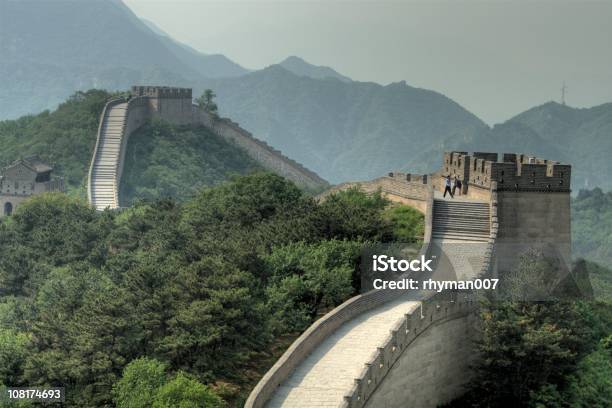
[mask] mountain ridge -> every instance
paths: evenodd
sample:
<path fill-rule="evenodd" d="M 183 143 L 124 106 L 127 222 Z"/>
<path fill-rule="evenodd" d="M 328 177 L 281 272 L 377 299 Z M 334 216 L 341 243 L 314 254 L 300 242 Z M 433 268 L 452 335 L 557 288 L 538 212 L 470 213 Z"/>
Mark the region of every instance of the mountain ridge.
<path fill-rule="evenodd" d="M 330 67 L 326 66 L 317 66 L 309 63 L 300 57 L 294 56 L 289 56 L 278 64 L 276 64 L 300 76 L 306 76 L 315 79 L 324 79 L 333 78 L 345 82 L 351 82 L 352 79 L 339 73 Z"/>

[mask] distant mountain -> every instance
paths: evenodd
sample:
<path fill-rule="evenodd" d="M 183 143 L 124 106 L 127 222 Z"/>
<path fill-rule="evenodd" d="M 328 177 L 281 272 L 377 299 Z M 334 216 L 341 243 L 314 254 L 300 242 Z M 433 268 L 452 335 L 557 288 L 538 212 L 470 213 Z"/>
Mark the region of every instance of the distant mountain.
<path fill-rule="evenodd" d="M 91 0 L 87 1 L 65 0 L 50 1 L 44 0 L 4 1 L 0 2 L 0 98 L 0 118 L 17 117 L 26 113 L 33 113 L 55 106 L 77 90 L 93 88 L 103 88 L 111 90 L 126 89 L 133 84 L 156 84 L 187 85 L 200 78 L 238 75 L 245 74 L 246 70 L 222 56 L 201 54 L 153 31 L 137 17 L 119 0 Z"/>
<path fill-rule="evenodd" d="M 320 79 L 333 78 L 338 79 L 344 82 L 351 82 L 351 79 L 337 72 L 331 68 L 326 66 L 315 66 L 296 56 L 290 56 L 278 64 L 289 71 L 299 76 L 304 76 L 316 79 Z"/>
<path fill-rule="evenodd" d="M 612 189 L 612 161 L 609 156 L 612 152 L 612 102 L 590 108 L 575 108 L 552 102 L 528 110 L 493 128 L 490 142 L 495 145 L 504 145 L 511 149 L 536 153 L 545 157 L 573 164 L 573 190 L 598 186 L 606 189 Z"/>
<path fill-rule="evenodd" d="M 142 19 L 145 25 L 158 35 L 160 40 L 168 49 L 172 51 L 179 60 L 198 72 L 201 76 L 212 78 L 227 77 L 231 77 L 243 75 L 250 71 L 235 63 L 226 57 L 220 54 L 205 54 L 187 45 L 175 40 L 169 35 L 155 24 L 150 21 Z"/>
<path fill-rule="evenodd" d="M 331 182 L 372 178 L 395 169 L 409 169 L 413 171 L 426 171 L 437 167 L 442 159 L 438 148 L 443 140 L 469 141 L 478 135 L 489 131 L 488 127 L 478 118 L 447 97 L 432 91 L 411 87 L 402 82 L 384 86 L 373 83 L 320 80 L 294 74 L 277 64 L 263 70 L 235 78 L 210 80 L 200 86 L 215 89 L 222 114 L 237 120 L 243 126 Z M 426 151 L 432 151 L 431 156 L 422 155 Z"/>

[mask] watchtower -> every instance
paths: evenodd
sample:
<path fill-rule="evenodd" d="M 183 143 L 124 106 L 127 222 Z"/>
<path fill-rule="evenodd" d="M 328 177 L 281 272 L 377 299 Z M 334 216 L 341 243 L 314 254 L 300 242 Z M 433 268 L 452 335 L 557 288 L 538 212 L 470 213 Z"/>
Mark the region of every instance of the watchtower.
<path fill-rule="evenodd" d="M 565 264 L 569 266 L 571 261 L 571 230 L 570 197 L 571 165 L 535 157 L 527 154 L 505 153 L 501 157 L 496 153 L 475 152 L 471 156 L 466 152 L 452 151 L 444 154 L 441 176 L 451 175 L 460 178 L 463 182 L 463 193 L 470 199 L 489 201 L 496 209 L 490 213 L 497 215 L 498 230 L 496 244 L 498 248 L 506 247 L 508 252 L 515 252 L 514 259 L 522 249 L 533 248 L 552 249 L 558 253 Z M 513 255 L 509 253 L 500 257 L 498 266 L 503 269 L 509 267 L 513 262 Z"/>
<path fill-rule="evenodd" d="M 190 124 L 193 122 L 192 95 L 192 88 L 184 88 L 157 86 L 133 86 L 131 90 L 131 95 L 135 97 L 147 97 L 150 111 L 153 117 L 157 117 L 176 124 Z"/>

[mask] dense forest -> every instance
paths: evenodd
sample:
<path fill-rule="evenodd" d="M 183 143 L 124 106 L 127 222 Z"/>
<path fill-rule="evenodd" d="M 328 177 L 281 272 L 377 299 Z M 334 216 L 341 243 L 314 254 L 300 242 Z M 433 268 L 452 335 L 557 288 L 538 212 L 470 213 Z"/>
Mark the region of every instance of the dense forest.
<path fill-rule="evenodd" d="M 520 285 L 507 285 L 508 281 L 502 281 L 499 291 L 484 295 L 481 303 L 476 346 L 481 357 L 474 367 L 474 374 L 464 395 L 448 406 L 453 408 L 484 407 L 609 407 L 612 399 L 612 307 L 610 287 L 600 287 L 601 280 L 592 282 L 595 299 L 591 298 L 589 283 L 583 281 L 585 292 L 575 291 L 577 286 L 568 283 L 558 286 L 547 300 L 528 300 L 524 293 L 549 289 L 552 275 L 551 262 L 541 254 L 532 253 L 521 256 L 513 277 Z M 601 278 L 609 283 L 612 279 L 612 271 L 584 261 L 578 261 L 574 266 L 574 274 L 583 276 L 597 268 Z"/>
<path fill-rule="evenodd" d="M 142 202 L 121 212 L 97 212 L 81 200 L 57 193 L 35 196 L 0 222 L 0 384 L 66 386 L 69 406 L 172 407 L 182 401 L 189 406 L 240 406 L 251 387 L 274 360 L 273 352 L 310 324 L 317 316 L 355 294 L 361 248 L 368 241 L 406 240 L 411 222 L 414 232 L 422 231 L 423 218 L 413 212 L 389 206 L 381 196 L 367 196 L 355 190 L 340 193 L 319 204 L 279 176 L 259 172 L 201 191 L 182 204 L 168 198 L 148 203 Z"/>

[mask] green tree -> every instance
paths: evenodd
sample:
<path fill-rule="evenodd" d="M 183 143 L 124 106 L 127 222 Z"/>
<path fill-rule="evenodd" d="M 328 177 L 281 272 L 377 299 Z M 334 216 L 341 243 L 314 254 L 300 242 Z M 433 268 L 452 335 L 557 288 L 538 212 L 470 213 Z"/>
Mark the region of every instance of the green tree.
<path fill-rule="evenodd" d="M 23 362 L 28 351 L 29 341 L 29 337 L 26 333 L 22 333 L 7 329 L 0 328 L 0 384 L 16 386 L 19 382 L 19 377 Z"/>
<path fill-rule="evenodd" d="M 124 368 L 122 378 L 113 385 L 113 398 L 118 408 L 150 408 L 159 388 L 166 383 L 166 373 L 167 365 L 154 359 L 143 357 L 132 361 Z"/>
<path fill-rule="evenodd" d="M 358 265 L 363 244 L 359 242 L 330 240 L 314 244 L 294 243 L 274 249 L 270 255 L 265 257 L 266 268 L 270 283 L 267 289 L 268 307 L 272 314 L 271 324 L 276 332 L 303 330 L 313 319 L 318 312 L 327 310 L 341 303 L 354 293 L 353 281 L 358 279 Z"/>
<path fill-rule="evenodd" d="M 153 408 L 220 408 L 224 406 L 223 400 L 215 394 L 213 390 L 181 372 L 179 372 L 176 377 L 159 388 L 152 405 Z"/>
<path fill-rule="evenodd" d="M 603 408 L 612 406 L 612 334 L 601 340 L 597 349 L 585 357 L 578 365 L 576 372 L 571 375 L 571 379 L 565 397 L 565 401 L 568 406 L 575 408 Z"/>
<path fill-rule="evenodd" d="M 389 203 L 380 193 L 368 195 L 356 188 L 329 195 L 320 206 L 319 212 L 320 218 L 320 226 L 324 235 L 331 239 L 349 239 L 385 241 L 392 239 L 392 225 L 384 216 L 384 211 Z"/>
<path fill-rule="evenodd" d="M 202 109 L 217 116 L 218 111 L 218 107 L 214 100 L 216 95 L 212 89 L 206 89 L 200 97 L 196 98 L 196 104 Z"/>
<path fill-rule="evenodd" d="M 392 205 L 384 211 L 385 219 L 391 224 L 392 228 L 393 240 L 397 242 L 405 242 L 410 243 L 416 241 L 422 240 L 424 235 L 424 216 L 417 210 L 405 205 Z"/>
<path fill-rule="evenodd" d="M 575 370 L 577 363 L 588 348 L 589 329 L 575 301 L 540 301 L 541 296 L 549 294 L 550 286 L 549 277 L 554 276 L 555 262 L 532 253 L 522 258 L 515 270 L 509 274 L 508 284 L 504 287 L 502 299 L 485 299 L 481 306 L 481 321 L 482 335 L 477 347 L 481 357 L 476 368 L 476 375 L 472 383 L 473 387 L 468 399 L 478 406 L 514 405 L 519 406 L 540 405 L 549 406 L 559 399 L 568 374 Z M 530 288 L 524 287 L 529 282 Z"/>

